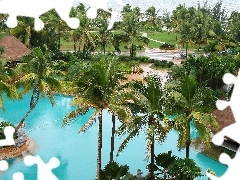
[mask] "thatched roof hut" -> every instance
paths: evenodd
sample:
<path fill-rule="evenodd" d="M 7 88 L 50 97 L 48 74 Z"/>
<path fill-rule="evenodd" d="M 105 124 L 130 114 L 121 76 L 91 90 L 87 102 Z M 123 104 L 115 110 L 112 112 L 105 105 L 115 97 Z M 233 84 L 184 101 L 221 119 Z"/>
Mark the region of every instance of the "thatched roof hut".
<path fill-rule="evenodd" d="M 234 123 L 235 123 L 235 119 L 234 117 L 231 109 L 229 105 L 226 109 L 222 110 L 214 110 L 212 113 L 212 115 L 216 117 L 217 122 L 219 123 L 220 129 L 217 131 L 219 131 L 225 127 Z M 212 131 L 215 135 L 217 132 L 213 130 Z"/>
<path fill-rule="evenodd" d="M 11 35 L 8 35 L 0 39 L 0 47 L 3 47 L 4 49 L 4 51 L 1 57 L 5 57 L 9 62 L 16 62 L 20 61 L 21 58 L 26 55 L 30 53 L 31 51 L 20 41 L 15 37 Z"/>

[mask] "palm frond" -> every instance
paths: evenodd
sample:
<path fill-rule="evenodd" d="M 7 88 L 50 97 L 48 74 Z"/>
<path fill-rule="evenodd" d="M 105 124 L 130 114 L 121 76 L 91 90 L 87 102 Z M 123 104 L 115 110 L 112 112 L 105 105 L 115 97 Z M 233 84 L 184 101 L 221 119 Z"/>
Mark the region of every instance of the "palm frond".
<path fill-rule="evenodd" d="M 76 120 L 77 117 L 84 114 L 88 112 L 90 108 L 87 106 L 81 106 L 83 107 L 78 107 L 78 108 L 72 111 L 64 117 L 63 123 L 62 127 L 63 127 L 70 124 L 71 123 Z"/>

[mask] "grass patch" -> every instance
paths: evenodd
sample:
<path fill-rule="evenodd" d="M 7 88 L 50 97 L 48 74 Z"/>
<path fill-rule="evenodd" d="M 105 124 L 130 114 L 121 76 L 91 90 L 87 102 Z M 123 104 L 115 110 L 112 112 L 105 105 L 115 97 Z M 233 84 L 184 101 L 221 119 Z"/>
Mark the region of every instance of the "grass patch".
<path fill-rule="evenodd" d="M 176 43 L 176 35 L 172 33 L 164 32 L 147 32 L 147 36 L 148 38 L 160 41 L 169 43 L 170 44 L 175 45 Z M 161 43 L 153 41 L 150 40 L 149 43 L 149 47 L 152 48 L 160 48 L 158 47 L 162 44 Z"/>

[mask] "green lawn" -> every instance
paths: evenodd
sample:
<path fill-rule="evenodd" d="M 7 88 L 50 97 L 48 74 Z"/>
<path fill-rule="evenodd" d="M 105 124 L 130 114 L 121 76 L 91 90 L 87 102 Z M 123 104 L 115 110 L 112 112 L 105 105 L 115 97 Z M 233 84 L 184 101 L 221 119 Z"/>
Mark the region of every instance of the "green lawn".
<path fill-rule="evenodd" d="M 171 33 L 169 34 L 166 32 L 147 32 L 147 36 L 148 38 L 164 42 L 174 45 L 176 44 L 176 34 Z M 159 48 L 159 47 L 161 44 L 162 43 L 151 41 L 150 39 L 149 43 L 149 47 L 152 48 Z"/>

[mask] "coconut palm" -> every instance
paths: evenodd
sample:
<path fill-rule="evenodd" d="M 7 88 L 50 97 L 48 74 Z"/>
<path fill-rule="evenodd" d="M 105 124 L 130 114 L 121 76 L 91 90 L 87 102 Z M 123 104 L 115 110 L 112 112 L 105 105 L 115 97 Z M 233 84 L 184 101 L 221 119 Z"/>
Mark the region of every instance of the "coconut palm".
<path fill-rule="evenodd" d="M 72 102 L 73 105 L 77 106 L 77 109 L 71 112 L 64 118 L 63 127 L 80 115 L 84 114 L 91 108 L 95 108 L 96 110 L 83 127 L 78 132 L 84 132 L 92 122 L 94 119 L 98 118 L 99 127 L 98 136 L 98 144 L 97 167 L 97 179 L 100 180 L 101 160 L 102 136 L 102 110 L 106 109 L 118 116 L 119 120 L 120 119 L 126 120 L 129 116 L 126 108 L 116 103 L 118 99 L 114 96 L 118 94 L 118 89 L 121 80 L 125 79 L 125 75 L 119 72 L 119 68 L 116 61 L 112 60 L 108 60 L 103 58 L 100 62 L 93 63 L 81 76 L 78 82 L 79 95 L 74 98 Z"/>
<path fill-rule="evenodd" d="M 22 87 L 22 90 L 20 94 L 21 96 L 31 91 L 33 91 L 32 98 L 31 96 L 30 108 L 28 111 L 19 123 L 17 127 L 16 126 L 16 131 L 17 131 L 32 110 L 34 109 L 38 102 L 40 95 L 44 98 L 47 96 L 50 100 L 51 104 L 54 105 L 54 92 L 57 91 L 61 91 L 61 87 L 60 82 L 56 77 L 56 71 L 52 70 L 48 65 L 48 61 L 50 60 L 50 55 L 47 49 L 34 48 L 29 56 L 25 57 L 26 63 L 21 64 L 18 68 L 19 74 L 20 77 L 16 83 L 17 87 L 18 88 Z"/>
<path fill-rule="evenodd" d="M 136 81 L 130 82 L 129 86 L 132 90 L 131 94 L 136 94 L 133 96 L 129 96 L 129 101 L 128 99 L 129 105 L 131 110 L 134 115 L 134 120 L 130 123 L 124 123 L 119 127 L 118 131 L 119 135 L 127 133 L 128 135 L 119 148 L 119 153 L 123 150 L 131 139 L 138 135 L 140 131 L 144 131 L 146 135 L 147 143 L 147 148 L 148 154 L 150 151 L 150 174 L 151 180 L 154 180 L 154 156 L 155 156 L 154 152 L 155 140 L 162 142 L 170 129 L 167 125 L 165 127 L 164 118 L 164 104 L 165 100 L 163 95 L 164 93 L 161 80 L 157 75 L 150 75 L 144 78 L 145 82 Z"/>
<path fill-rule="evenodd" d="M 102 51 L 103 49 L 104 54 L 106 53 L 106 49 L 107 45 L 111 44 L 112 40 L 112 38 L 113 34 L 112 34 L 111 30 L 108 29 L 108 20 L 111 16 L 112 15 L 108 12 L 104 11 L 100 9 L 98 11 L 98 15 L 96 19 L 95 20 L 96 27 L 97 33 L 96 37 L 95 44 L 101 48 Z"/>
<path fill-rule="evenodd" d="M 137 7 L 136 7 L 132 9 L 131 8 L 129 5 L 127 5 L 123 8 L 122 15 L 122 21 L 121 25 L 122 31 L 122 35 L 121 40 L 129 47 L 130 51 L 130 56 L 132 57 L 136 55 L 135 51 L 135 47 L 136 43 L 140 43 L 143 45 L 147 45 L 149 41 L 148 38 L 142 36 L 140 29 L 141 24 L 140 23 L 141 16 L 140 9 Z"/>
<path fill-rule="evenodd" d="M 34 29 L 33 30 L 34 20 L 28 17 L 19 17 L 18 20 L 18 26 L 10 30 L 10 34 L 16 37 L 24 44 L 29 48 L 31 47 L 31 39 Z"/>
<path fill-rule="evenodd" d="M 210 131 L 211 133 L 210 127 L 217 129 L 218 127 L 215 117 L 210 114 L 215 107 L 215 97 L 213 91 L 209 88 L 197 83 L 196 79 L 194 75 L 190 74 L 191 75 L 183 75 L 182 77 L 167 84 L 166 89 L 168 92 L 168 100 L 166 104 L 166 108 L 167 112 L 166 113 L 170 115 L 175 116 L 172 122 L 173 127 L 179 132 L 178 144 L 178 148 L 186 148 L 186 157 L 189 158 L 189 151 L 191 142 L 191 138 L 190 134 L 191 130 L 191 124 L 193 124 L 198 133 L 201 140 L 207 147 L 210 145 Z"/>
<path fill-rule="evenodd" d="M 6 69 L 5 67 L 6 63 L 6 59 L 0 59 L 0 108 L 3 110 L 5 110 L 4 106 L 3 97 L 3 96 L 1 95 L 6 94 L 7 97 L 12 100 L 18 98 L 18 93 L 16 87 L 14 85 L 15 74 L 13 69 Z"/>

